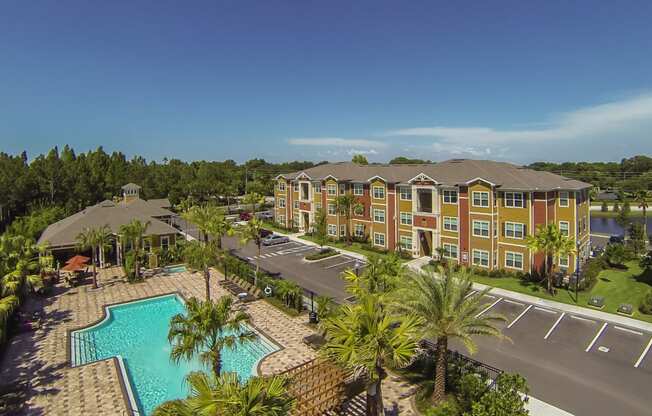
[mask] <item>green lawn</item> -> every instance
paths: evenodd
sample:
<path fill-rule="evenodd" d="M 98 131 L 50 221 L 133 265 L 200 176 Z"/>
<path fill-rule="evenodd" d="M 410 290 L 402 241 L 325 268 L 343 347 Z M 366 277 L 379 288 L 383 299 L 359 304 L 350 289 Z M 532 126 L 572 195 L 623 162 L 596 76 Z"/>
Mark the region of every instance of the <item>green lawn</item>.
<path fill-rule="evenodd" d="M 285 234 L 289 234 L 292 232 L 291 231 L 281 227 L 276 224 L 277 223 L 271 222 L 263 222 L 262 228 L 275 232 Z"/>
<path fill-rule="evenodd" d="M 614 212 L 610 210 L 611 211 L 605 212 L 592 210 L 590 211 L 590 215 L 591 217 L 600 218 L 616 218 L 619 214 L 618 212 Z M 629 216 L 630 217 L 643 217 L 643 212 L 641 211 L 630 211 Z"/>
<path fill-rule="evenodd" d="M 345 242 L 337 241 L 330 241 L 325 245 L 332 247 L 350 251 L 361 254 L 367 256 L 373 255 L 386 256 L 389 254 L 385 253 L 381 253 L 376 251 L 370 250 L 360 243 L 356 242 L 352 242 L 352 244 L 348 246 Z M 311 236 L 304 235 L 299 238 L 309 241 L 317 242 L 315 238 Z M 406 262 L 410 260 L 401 258 L 401 262 Z"/>
<path fill-rule="evenodd" d="M 586 307 L 590 297 L 594 295 L 604 296 L 606 304 L 602 310 L 614 314 L 621 303 L 628 303 L 633 305 L 635 309 L 633 318 L 645 321 L 652 322 L 652 315 L 641 314 L 638 310 L 638 306 L 647 292 L 652 290 L 652 272 L 642 270 L 636 261 L 627 263 L 627 269 L 622 270 L 608 269 L 601 272 L 598 277 L 598 281 L 590 292 L 579 292 L 579 301 L 575 302 L 575 293 L 571 290 L 558 289 L 556 297 L 548 294 L 544 287 L 536 283 L 526 282 L 511 277 L 495 278 L 473 275 L 473 281 L 487 285 L 564 303 Z"/>

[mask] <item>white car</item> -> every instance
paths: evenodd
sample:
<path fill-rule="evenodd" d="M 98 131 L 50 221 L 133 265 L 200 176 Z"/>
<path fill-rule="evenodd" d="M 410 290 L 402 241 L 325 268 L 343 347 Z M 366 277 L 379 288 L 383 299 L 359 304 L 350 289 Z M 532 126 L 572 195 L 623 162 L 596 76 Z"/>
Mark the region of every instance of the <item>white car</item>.
<path fill-rule="evenodd" d="M 262 245 L 267 246 L 269 246 L 279 244 L 288 243 L 290 239 L 286 236 L 278 235 L 276 234 L 272 234 L 262 240 Z"/>

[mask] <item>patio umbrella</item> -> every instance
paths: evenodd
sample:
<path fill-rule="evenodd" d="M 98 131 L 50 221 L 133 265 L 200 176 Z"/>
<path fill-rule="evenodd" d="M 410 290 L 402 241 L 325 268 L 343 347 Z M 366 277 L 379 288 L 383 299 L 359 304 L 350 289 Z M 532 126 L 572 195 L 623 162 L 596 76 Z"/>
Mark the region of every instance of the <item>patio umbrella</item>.
<path fill-rule="evenodd" d="M 79 265 L 86 263 L 90 260 L 90 258 L 85 256 L 80 255 L 76 255 L 72 257 L 67 261 L 66 260 L 66 264 L 81 264 Z"/>
<path fill-rule="evenodd" d="M 87 266 L 86 264 L 82 263 L 77 263 L 73 262 L 68 264 L 61 269 L 63 271 L 68 272 L 72 272 L 83 271 Z"/>

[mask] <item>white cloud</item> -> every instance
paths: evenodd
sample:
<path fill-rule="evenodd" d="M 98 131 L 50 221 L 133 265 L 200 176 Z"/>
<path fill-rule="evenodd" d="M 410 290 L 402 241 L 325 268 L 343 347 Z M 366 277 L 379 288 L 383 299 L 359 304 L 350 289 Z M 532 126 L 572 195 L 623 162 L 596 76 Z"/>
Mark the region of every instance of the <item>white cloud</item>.
<path fill-rule="evenodd" d="M 373 140 L 361 139 L 350 139 L 331 137 L 316 137 L 314 138 L 292 138 L 288 139 L 288 143 L 292 145 L 307 146 L 323 146 L 346 147 L 356 147 L 368 149 L 385 147 L 387 144 L 383 142 Z"/>
<path fill-rule="evenodd" d="M 361 149 L 349 149 L 345 152 L 349 155 L 354 155 L 358 154 L 363 155 L 377 155 L 378 153 L 379 152 L 374 149 L 365 150 Z"/>
<path fill-rule="evenodd" d="M 588 138 L 597 138 L 625 132 L 630 133 L 635 132 L 641 134 L 652 122 L 652 95 L 648 94 L 630 99 L 608 103 L 580 109 L 563 114 L 544 124 L 546 127 L 535 129 L 500 130 L 489 127 L 457 127 L 443 126 L 408 128 L 387 132 L 386 136 L 401 136 L 424 137 L 432 138 L 443 144 L 464 146 L 469 143 L 477 145 L 497 145 L 511 143 L 537 142 L 553 140 L 570 140 Z"/>

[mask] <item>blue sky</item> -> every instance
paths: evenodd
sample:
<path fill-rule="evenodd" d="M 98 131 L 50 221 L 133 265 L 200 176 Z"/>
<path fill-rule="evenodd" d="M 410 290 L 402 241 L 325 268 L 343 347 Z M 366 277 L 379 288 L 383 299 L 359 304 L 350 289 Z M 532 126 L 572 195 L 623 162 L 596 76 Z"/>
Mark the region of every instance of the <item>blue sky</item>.
<path fill-rule="evenodd" d="M 560 1 L 533 2 L 311 1 L 46 1 L 32 2 L 5 0 L 0 5 L 0 151 L 39 154 L 55 144 L 72 144 L 78 151 L 103 147 L 160 160 L 164 157 L 217 160 L 260 157 L 270 160 L 347 160 L 351 153 L 365 152 L 370 160 L 383 161 L 398 155 L 441 160 L 452 157 L 492 158 L 522 163 L 540 160 L 615 160 L 635 154 L 652 152 L 652 2 Z"/>

